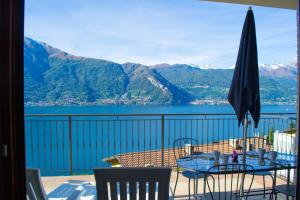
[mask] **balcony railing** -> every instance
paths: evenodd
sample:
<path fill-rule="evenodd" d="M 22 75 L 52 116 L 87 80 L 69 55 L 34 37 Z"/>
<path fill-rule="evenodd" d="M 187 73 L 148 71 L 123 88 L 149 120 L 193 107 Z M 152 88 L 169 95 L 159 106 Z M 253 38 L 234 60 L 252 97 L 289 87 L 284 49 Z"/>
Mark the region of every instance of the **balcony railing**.
<path fill-rule="evenodd" d="M 232 144 L 233 139 L 241 139 L 243 134 L 242 126 L 238 127 L 238 124 L 235 115 L 231 114 L 120 114 L 116 115 L 112 114 L 86 115 L 71 114 L 53 115 L 34 114 L 25 116 L 26 152 L 26 161 L 27 167 L 31 167 L 40 168 L 43 175 L 67 175 L 92 173 L 92 169 L 96 167 L 102 167 L 111 165 L 104 160 L 110 160 L 111 163 L 123 161 L 122 165 L 148 166 L 146 165 L 170 166 L 174 166 L 172 146 L 175 139 L 183 137 L 192 137 L 197 139 L 201 147 L 203 152 L 206 152 L 217 149 L 223 152 L 229 152 L 233 149 Z M 269 134 L 270 130 L 277 130 L 284 132 L 291 130 L 296 122 L 296 113 L 263 113 L 258 128 L 255 130 L 251 122 L 247 133 L 249 137 L 265 137 Z"/>

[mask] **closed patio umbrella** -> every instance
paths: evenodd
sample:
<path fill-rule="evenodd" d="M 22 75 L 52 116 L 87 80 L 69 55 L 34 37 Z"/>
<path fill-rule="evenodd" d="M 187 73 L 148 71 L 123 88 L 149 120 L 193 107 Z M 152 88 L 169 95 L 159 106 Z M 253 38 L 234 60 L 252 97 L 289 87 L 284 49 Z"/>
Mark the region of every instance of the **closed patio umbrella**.
<path fill-rule="evenodd" d="M 239 127 L 243 120 L 244 131 L 243 144 L 243 162 L 245 162 L 246 154 L 246 144 L 248 121 L 247 116 L 249 111 L 251 115 L 255 124 L 255 128 L 257 128 L 260 117 L 260 108 L 261 110 L 260 102 L 259 79 L 258 61 L 257 50 L 256 34 L 254 16 L 250 6 L 246 17 L 244 24 L 240 42 L 239 50 L 235 68 L 228 96 L 228 100 L 234 109 L 238 120 Z"/>

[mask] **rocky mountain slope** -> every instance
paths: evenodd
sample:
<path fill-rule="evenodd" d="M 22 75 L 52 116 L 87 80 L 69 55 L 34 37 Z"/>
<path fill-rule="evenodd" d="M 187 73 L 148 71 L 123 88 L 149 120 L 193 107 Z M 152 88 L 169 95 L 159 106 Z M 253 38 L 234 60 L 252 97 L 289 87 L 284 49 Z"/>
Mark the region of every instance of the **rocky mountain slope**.
<path fill-rule="evenodd" d="M 190 95 L 169 82 L 153 69 L 146 66 L 127 63 L 123 65 L 104 60 L 80 57 L 68 54 L 50 46 L 44 43 L 40 43 L 26 37 L 25 42 L 25 57 L 24 61 L 25 77 L 25 102 L 29 104 L 111 104 L 121 103 L 128 104 L 182 104 L 190 102 L 192 99 Z"/>

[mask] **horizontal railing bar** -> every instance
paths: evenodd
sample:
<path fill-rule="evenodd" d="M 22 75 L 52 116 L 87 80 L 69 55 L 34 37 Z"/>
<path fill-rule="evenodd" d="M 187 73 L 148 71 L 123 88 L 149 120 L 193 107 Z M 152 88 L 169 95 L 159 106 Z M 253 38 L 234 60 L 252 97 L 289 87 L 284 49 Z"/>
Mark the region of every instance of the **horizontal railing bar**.
<path fill-rule="evenodd" d="M 163 114 L 25 114 L 25 117 L 49 117 L 54 116 L 52 117 L 58 116 L 63 117 L 72 116 L 76 117 L 93 116 L 113 116 L 111 117 L 118 116 L 163 116 L 161 115 L 168 116 L 217 116 L 233 116 L 236 114 L 232 113 L 189 113 L 191 114 L 186 113 L 176 114 L 177 113 L 171 114 L 167 114 L 161 113 Z M 292 112 L 286 113 L 279 112 L 277 113 L 262 113 L 259 115 L 294 115 L 297 113 L 290 113 Z"/>
<path fill-rule="evenodd" d="M 171 121 L 180 120 L 185 121 L 183 120 L 194 121 L 208 121 L 217 120 L 215 121 L 220 120 L 221 121 L 232 120 L 238 120 L 235 118 L 167 118 L 169 119 L 165 119 L 165 121 Z M 280 117 L 276 117 L 268 118 L 260 118 L 260 120 L 272 120 L 287 119 L 282 117 L 284 116 Z M 148 119 L 140 119 L 143 120 L 150 120 Z"/>
<path fill-rule="evenodd" d="M 56 122 L 68 122 L 68 120 L 60 119 L 50 119 L 52 120 L 48 119 L 26 119 L 25 123 L 26 122 L 42 122 L 51 121 L 55 123 Z"/>
<path fill-rule="evenodd" d="M 133 118 L 135 119 L 100 119 L 96 120 L 86 119 L 81 120 L 77 119 L 71 120 L 74 122 L 95 122 L 93 123 L 104 121 L 114 122 L 121 121 L 158 121 L 162 120 L 158 118 L 156 119 L 151 118 L 141 119 L 137 119 Z M 225 121 L 236 120 L 236 118 L 168 118 L 164 120 L 167 121 L 216 121 L 220 120 L 221 121 Z M 24 122 L 26 123 L 35 122 L 50 122 L 48 121 L 57 122 L 68 122 L 68 120 L 60 120 L 38 119 L 34 120 L 28 119 Z M 286 121 L 286 118 L 280 117 L 274 117 L 272 118 L 260 118 L 260 121 L 265 120 L 281 120 L 285 119 Z M 72 116 L 71 114 L 70 116 Z"/>

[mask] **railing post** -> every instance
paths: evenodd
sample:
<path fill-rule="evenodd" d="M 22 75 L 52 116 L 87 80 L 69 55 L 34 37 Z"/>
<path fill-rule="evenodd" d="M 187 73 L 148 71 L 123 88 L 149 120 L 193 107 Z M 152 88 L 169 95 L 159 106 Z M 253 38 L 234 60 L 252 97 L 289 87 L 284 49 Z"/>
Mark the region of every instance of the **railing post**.
<path fill-rule="evenodd" d="M 72 117 L 70 114 L 68 117 L 69 126 L 68 124 L 69 130 L 69 161 L 70 175 L 73 175 L 73 171 L 72 160 Z"/>
<path fill-rule="evenodd" d="M 163 168 L 164 164 L 164 122 L 165 116 L 166 115 L 162 114 L 161 119 L 161 141 L 162 145 L 161 150 L 161 155 L 162 157 L 161 160 L 162 158 L 161 163 Z"/>

